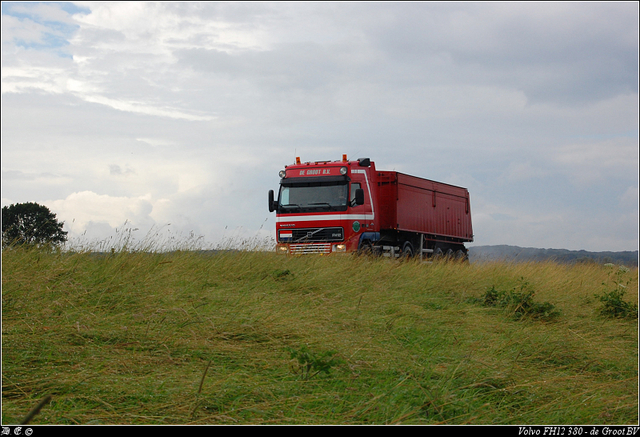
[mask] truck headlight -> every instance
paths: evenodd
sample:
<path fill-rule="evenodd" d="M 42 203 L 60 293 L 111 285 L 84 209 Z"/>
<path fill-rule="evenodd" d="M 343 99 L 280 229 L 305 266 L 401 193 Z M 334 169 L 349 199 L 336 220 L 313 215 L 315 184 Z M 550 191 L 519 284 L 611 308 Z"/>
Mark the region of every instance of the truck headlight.
<path fill-rule="evenodd" d="M 342 244 L 337 244 L 333 245 L 333 252 L 346 252 L 346 244 L 340 243 Z"/>
<path fill-rule="evenodd" d="M 288 247 L 285 245 L 277 245 L 276 248 L 276 253 L 281 254 L 288 254 Z"/>

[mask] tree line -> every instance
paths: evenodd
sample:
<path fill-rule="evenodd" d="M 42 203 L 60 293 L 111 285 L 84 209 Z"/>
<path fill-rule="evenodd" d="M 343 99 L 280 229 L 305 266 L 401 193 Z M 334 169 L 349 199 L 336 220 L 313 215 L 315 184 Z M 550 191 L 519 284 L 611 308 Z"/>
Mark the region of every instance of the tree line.
<path fill-rule="evenodd" d="M 638 251 L 627 251 L 613 252 L 609 251 L 595 252 L 591 252 L 583 250 L 578 250 L 531 248 L 527 248 L 515 246 L 503 245 L 497 245 L 495 246 L 477 246 L 469 248 L 469 256 L 472 261 L 492 260 L 503 260 L 519 262 L 536 261 L 546 261 L 551 260 L 562 263 L 587 263 L 591 262 L 600 263 L 611 263 L 638 267 Z"/>

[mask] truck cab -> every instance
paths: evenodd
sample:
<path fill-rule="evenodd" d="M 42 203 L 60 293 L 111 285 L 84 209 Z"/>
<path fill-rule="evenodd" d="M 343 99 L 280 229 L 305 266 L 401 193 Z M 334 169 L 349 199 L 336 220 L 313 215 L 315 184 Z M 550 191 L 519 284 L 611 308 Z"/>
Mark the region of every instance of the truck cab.
<path fill-rule="evenodd" d="M 301 163 L 298 157 L 295 164 L 287 166 L 280 173 L 280 186 L 277 197 L 273 191 L 269 191 L 269 211 L 276 211 L 276 249 L 278 253 L 297 254 L 348 252 L 358 250 L 363 236 L 375 229 L 374 189 L 372 189 L 372 174 L 375 174 L 374 164 L 366 158 L 350 162 L 344 154 L 342 161 L 325 161 Z"/>

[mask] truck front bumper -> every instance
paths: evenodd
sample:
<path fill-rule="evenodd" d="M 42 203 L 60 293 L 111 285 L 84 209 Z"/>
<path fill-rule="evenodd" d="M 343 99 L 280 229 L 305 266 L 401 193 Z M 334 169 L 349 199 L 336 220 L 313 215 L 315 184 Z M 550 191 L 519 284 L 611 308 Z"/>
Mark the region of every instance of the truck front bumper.
<path fill-rule="evenodd" d="M 301 243 L 299 244 L 276 244 L 276 253 L 297 255 L 314 254 L 346 253 L 346 243 Z"/>

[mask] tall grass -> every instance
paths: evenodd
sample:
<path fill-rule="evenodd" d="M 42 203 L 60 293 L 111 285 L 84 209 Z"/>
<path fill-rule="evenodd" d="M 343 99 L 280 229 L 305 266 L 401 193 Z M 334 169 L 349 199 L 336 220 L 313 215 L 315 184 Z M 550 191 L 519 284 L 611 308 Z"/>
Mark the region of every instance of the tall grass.
<path fill-rule="evenodd" d="M 609 318 L 601 312 L 602 303 L 598 298 L 623 281 L 628 292 L 623 299 L 637 305 L 638 269 L 611 274 L 613 267 L 594 264 L 563 265 L 552 263 L 486 263 L 476 264 L 400 262 L 355 256 L 289 257 L 253 250 L 228 250 L 215 252 L 126 250 L 57 252 L 10 248 L 2 252 L 2 423 L 18 424 L 35 405 L 49 394 L 50 402 L 32 419 L 32 423 L 65 424 L 638 424 L 638 318 Z M 558 314 L 548 318 L 526 314 L 516 319 L 507 307 L 482 303 L 487 290 L 516 293 L 525 285 L 535 303 L 549 303 Z"/>

